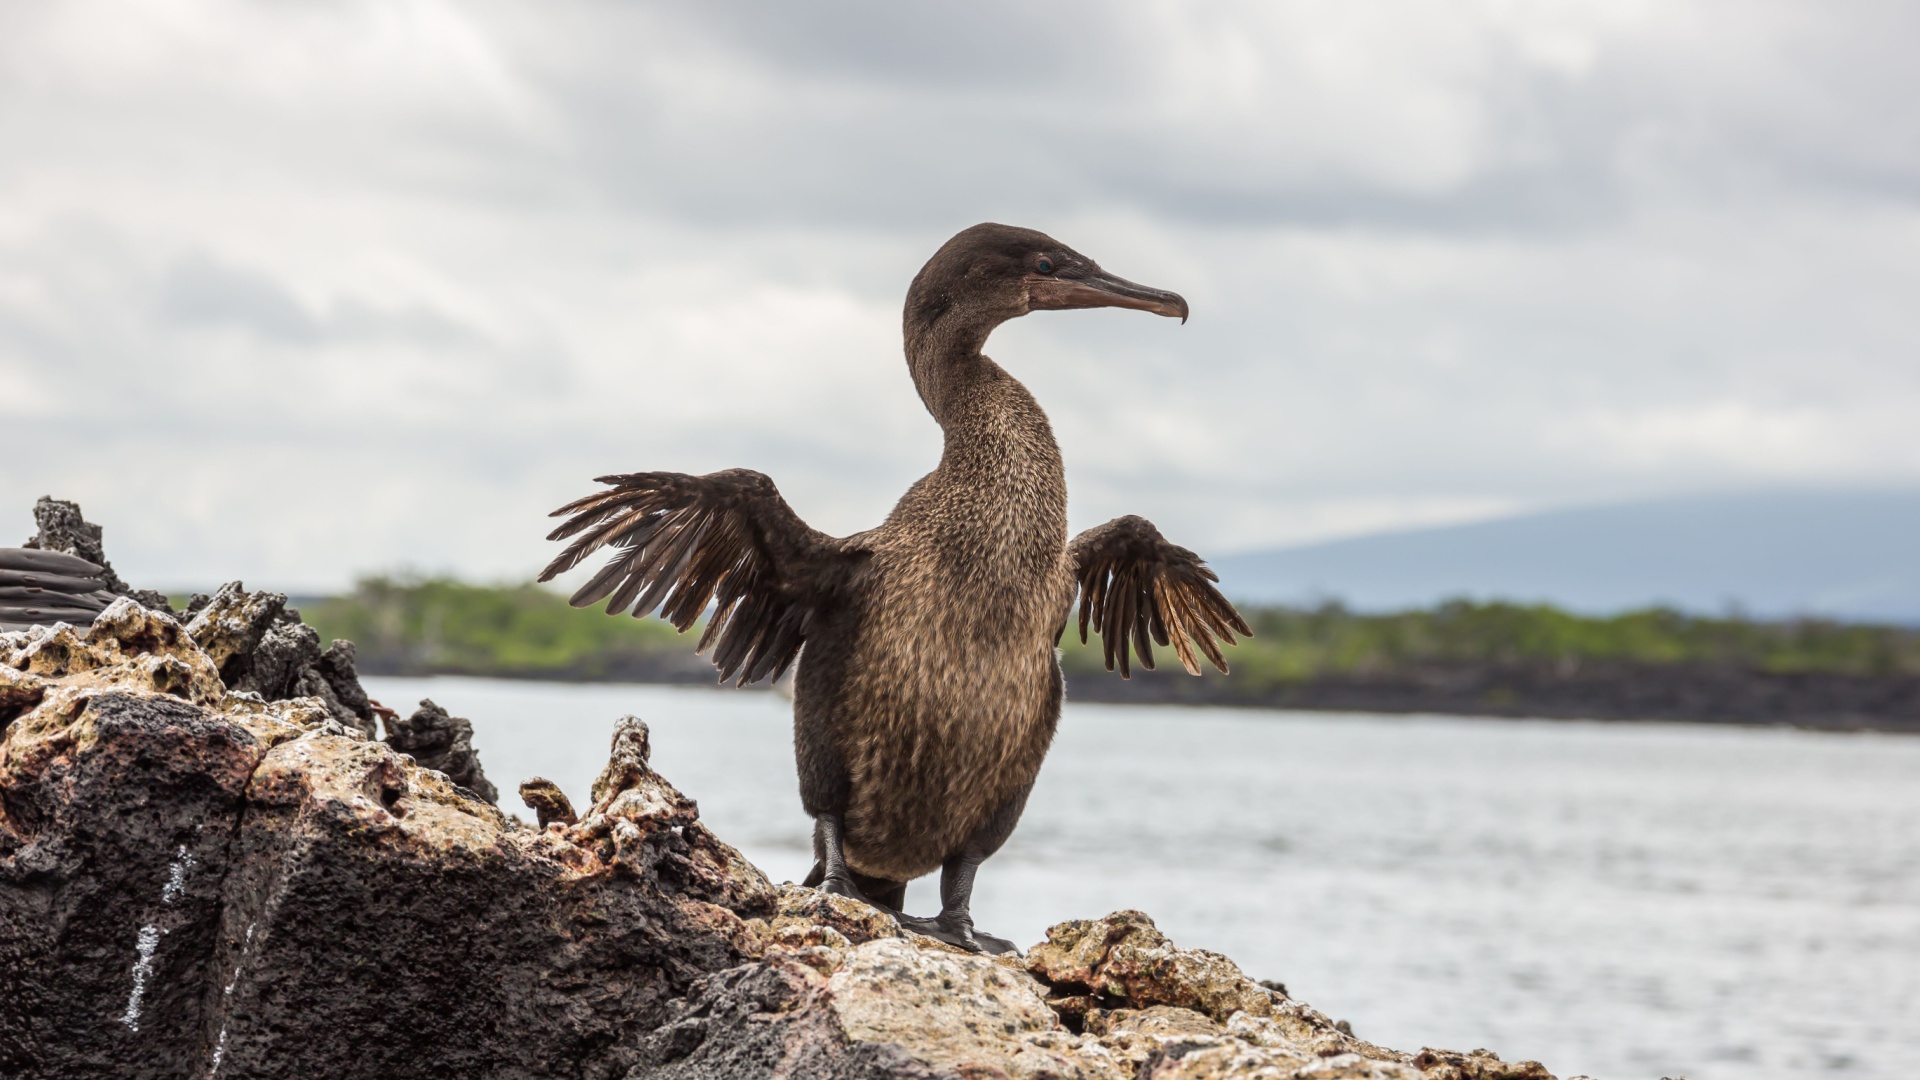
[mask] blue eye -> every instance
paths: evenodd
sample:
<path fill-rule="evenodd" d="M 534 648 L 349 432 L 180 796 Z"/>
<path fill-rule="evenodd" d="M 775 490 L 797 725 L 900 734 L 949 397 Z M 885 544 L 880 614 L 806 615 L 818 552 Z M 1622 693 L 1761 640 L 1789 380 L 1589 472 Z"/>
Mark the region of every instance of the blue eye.
<path fill-rule="evenodd" d="M 1038 260 L 1036 265 L 1039 272 L 1044 274 L 1051 273 L 1053 269 L 1053 264 L 1050 259 L 1043 257 Z"/>

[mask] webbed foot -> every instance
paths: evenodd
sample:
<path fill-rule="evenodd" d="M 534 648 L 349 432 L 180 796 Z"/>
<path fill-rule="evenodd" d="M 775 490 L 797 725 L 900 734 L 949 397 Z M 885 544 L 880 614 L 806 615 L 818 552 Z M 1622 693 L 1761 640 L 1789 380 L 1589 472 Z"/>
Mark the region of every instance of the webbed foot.
<path fill-rule="evenodd" d="M 949 913 L 933 918 L 911 916 L 903 913 L 894 913 L 898 922 L 906 929 L 976 953 L 991 955 L 1020 954 L 1017 946 L 1009 940 L 974 930 L 970 918 L 964 915 L 956 917 Z"/>
<path fill-rule="evenodd" d="M 1021 950 L 1011 940 L 978 931 L 974 931 L 972 936 L 986 954 L 991 955 L 1007 955 L 1022 956 Z"/>

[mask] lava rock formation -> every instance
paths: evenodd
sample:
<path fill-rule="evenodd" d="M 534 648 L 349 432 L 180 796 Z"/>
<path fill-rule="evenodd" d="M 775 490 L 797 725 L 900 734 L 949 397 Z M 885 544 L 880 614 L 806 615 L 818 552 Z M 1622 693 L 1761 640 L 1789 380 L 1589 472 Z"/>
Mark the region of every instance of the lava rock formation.
<path fill-rule="evenodd" d="M 1226 956 L 1175 947 L 1139 912 L 1059 924 L 1024 958 L 978 956 L 911 934 L 874 908 L 790 885 L 776 886 L 701 823 L 696 805 L 650 768 L 648 728 L 630 717 L 616 723 L 609 760 L 583 815 L 548 801 L 544 828 L 508 818 L 481 796 L 470 740 L 428 706 L 398 730 L 453 732 L 437 762 L 474 765 L 464 783 L 368 736 L 349 653 L 323 652 L 273 594 L 249 594 L 234 585 L 199 605 L 187 625 L 123 597 L 83 629 L 60 625 L 0 636 L 0 1076 L 23 1078 L 305 1077 L 672 1078 L 1204 1078 L 1234 1076 L 1390 1080 L 1552 1080 L 1538 1063 L 1508 1064 L 1487 1051 L 1405 1053 L 1367 1043 L 1273 985 L 1250 981 Z"/>

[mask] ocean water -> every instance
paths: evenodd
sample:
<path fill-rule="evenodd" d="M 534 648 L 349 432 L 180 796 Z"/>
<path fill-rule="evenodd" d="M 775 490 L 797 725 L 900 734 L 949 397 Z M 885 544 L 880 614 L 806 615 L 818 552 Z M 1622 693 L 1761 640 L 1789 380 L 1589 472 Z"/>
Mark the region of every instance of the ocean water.
<path fill-rule="evenodd" d="M 1138 907 L 1180 945 L 1218 950 L 1380 1043 L 1405 1049 L 1491 1047 L 1509 1059 L 1536 1058 L 1560 1075 L 1704 1080 L 1920 1076 L 1920 738 L 1694 726 L 1071 705 L 1018 833 L 981 872 L 974 909 L 981 928 L 1030 944 L 1053 922 Z M 699 802 L 704 819 L 778 881 L 802 877 L 810 862 L 810 823 L 799 810 L 791 759 L 789 703 L 774 694 L 649 686 L 368 678 L 371 693 L 403 712 L 424 696 L 473 721 L 482 762 L 512 811 L 519 780 L 543 774 L 583 805 L 617 717 L 631 712 L 652 726 L 655 768 Z M 938 897 L 930 878 L 912 886 L 908 908 L 932 913 Z"/>

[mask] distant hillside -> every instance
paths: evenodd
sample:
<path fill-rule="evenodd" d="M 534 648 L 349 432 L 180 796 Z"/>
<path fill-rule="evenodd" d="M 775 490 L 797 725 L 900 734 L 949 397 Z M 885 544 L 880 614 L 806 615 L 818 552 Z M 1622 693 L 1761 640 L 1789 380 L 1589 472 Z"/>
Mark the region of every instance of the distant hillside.
<path fill-rule="evenodd" d="M 1252 603 L 1310 603 L 1334 597 L 1359 610 L 1382 611 L 1426 607 L 1453 597 L 1551 604 L 1581 612 L 1615 612 L 1660 605 L 1696 612 L 1723 612 L 1734 607 L 1765 618 L 1809 615 L 1920 624 L 1920 492 L 1775 492 L 1659 501 L 1568 510 L 1475 524 L 1410 531 L 1213 559 L 1229 596 Z"/>

